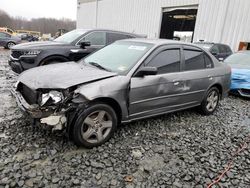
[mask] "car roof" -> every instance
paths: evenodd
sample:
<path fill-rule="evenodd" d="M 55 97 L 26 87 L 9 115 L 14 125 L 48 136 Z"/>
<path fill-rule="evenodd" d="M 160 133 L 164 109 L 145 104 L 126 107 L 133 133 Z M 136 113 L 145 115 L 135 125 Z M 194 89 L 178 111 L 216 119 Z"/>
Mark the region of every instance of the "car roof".
<path fill-rule="evenodd" d="M 92 31 L 101 31 L 112 32 L 124 34 L 132 35 L 140 37 L 142 37 L 145 35 L 141 34 L 132 33 L 121 31 L 109 29 L 97 28 L 91 28 L 83 29 L 85 28 L 80 28 L 76 30 L 80 30 L 89 31 L 87 32 Z"/>
<path fill-rule="evenodd" d="M 199 42 L 194 42 L 194 44 L 196 44 L 201 45 L 199 44 L 203 45 L 201 44 L 206 45 L 212 45 L 210 46 L 217 45 L 222 45 L 229 46 L 229 45 L 222 43 L 209 42 L 201 41 L 197 41 Z"/>
<path fill-rule="evenodd" d="M 121 41 L 139 42 L 144 43 L 148 43 L 156 45 L 172 44 L 181 45 L 187 45 L 197 47 L 196 45 L 191 43 L 179 41 L 166 39 L 156 39 L 140 38 L 135 38 L 131 39 L 126 39 Z"/>

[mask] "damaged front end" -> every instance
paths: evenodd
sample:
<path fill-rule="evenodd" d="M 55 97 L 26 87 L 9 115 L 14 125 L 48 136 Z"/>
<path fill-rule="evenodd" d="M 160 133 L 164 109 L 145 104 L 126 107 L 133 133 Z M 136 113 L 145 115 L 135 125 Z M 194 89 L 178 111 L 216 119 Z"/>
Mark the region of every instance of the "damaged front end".
<path fill-rule="evenodd" d="M 46 125 L 52 126 L 53 130 L 64 130 L 67 126 L 70 112 L 74 111 L 77 107 L 76 103 L 72 103 L 72 99 L 75 97 L 74 93 L 75 87 L 63 90 L 55 90 L 57 89 L 51 90 L 43 89 L 33 90 L 21 83 L 17 83 L 15 88 L 11 89 L 12 94 L 16 97 L 16 100 L 19 107 L 30 116 L 37 121 L 43 124 L 48 124 Z"/>

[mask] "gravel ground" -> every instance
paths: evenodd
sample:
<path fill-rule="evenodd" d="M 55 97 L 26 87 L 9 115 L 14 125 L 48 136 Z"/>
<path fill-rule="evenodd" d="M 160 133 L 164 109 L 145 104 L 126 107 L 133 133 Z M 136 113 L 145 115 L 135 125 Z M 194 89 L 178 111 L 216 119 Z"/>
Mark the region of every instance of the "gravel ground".
<path fill-rule="evenodd" d="M 22 115 L 9 91 L 10 85 L 15 82 L 16 77 L 10 70 L 7 63 L 9 51 L 0 49 L 0 168 L 0 187 L 128 187 L 195 187 L 200 188 L 205 187 L 221 173 L 231 159 L 233 154 L 247 138 L 250 133 L 250 101 L 230 96 L 224 100 L 216 113 L 208 117 L 202 116 L 194 110 L 188 110 L 151 119 L 136 122 L 119 127 L 114 137 L 107 143 L 100 147 L 89 150 L 82 148 L 78 148 L 64 137 L 56 134 L 42 127 L 33 128 L 28 118 Z M 215 187 L 250 187 L 250 151 L 248 147 L 235 157 L 232 167 Z"/>

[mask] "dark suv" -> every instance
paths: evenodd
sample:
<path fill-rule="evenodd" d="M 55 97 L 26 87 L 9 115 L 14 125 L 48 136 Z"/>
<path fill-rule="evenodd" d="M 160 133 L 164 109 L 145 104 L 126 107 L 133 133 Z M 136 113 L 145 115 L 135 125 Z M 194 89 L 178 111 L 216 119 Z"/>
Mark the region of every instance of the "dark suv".
<path fill-rule="evenodd" d="M 143 36 L 134 34 L 110 30 L 96 29 L 77 29 L 63 35 L 52 41 L 34 42 L 17 45 L 12 48 L 10 57 L 9 64 L 14 72 L 19 73 L 23 72 L 25 70 L 35 67 L 54 63 L 72 61 L 77 61 L 89 54 L 107 45 L 112 43 L 117 40 L 123 39 L 134 38 L 139 38 Z"/>
<path fill-rule="evenodd" d="M 200 42 L 196 42 L 195 44 L 207 50 L 212 54 L 219 60 L 222 61 L 233 53 L 231 49 L 228 45 L 219 43 Z"/>

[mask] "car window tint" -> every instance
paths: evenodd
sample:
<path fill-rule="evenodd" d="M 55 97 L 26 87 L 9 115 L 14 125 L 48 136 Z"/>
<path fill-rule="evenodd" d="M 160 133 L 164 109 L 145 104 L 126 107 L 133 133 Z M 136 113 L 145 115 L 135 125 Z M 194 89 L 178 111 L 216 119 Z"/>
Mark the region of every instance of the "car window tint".
<path fill-rule="evenodd" d="M 190 50 L 186 49 L 184 50 L 185 62 L 185 70 L 193 70 L 204 69 L 205 67 L 204 52 L 196 50 Z"/>
<path fill-rule="evenodd" d="M 84 39 L 85 41 L 89 41 L 91 44 L 92 45 L 105 45 L 106 41 L 106 33 L 104 32 L 95 32 L 88 34 Z"/>
<path fill-rule="evenodd" d="M 204 54 L 205 62 L 206 68 L 212 68 L 213 67 L 213 63 L 210 57 L 206 54 Z"/>
<path fill-rule="evenodd" d="M 226 53 L 227 51 L 227 49 L 225 45 L 218 45 L 219 49 L 219 53 Z"/>
<path fill-rule="evenodd" d="M 218 54 L 219 52 L 219 50 L 218 45 L 214 45 L 210 50 L 211 53 Z"/>
<path fill-rule="evenodd" d="M 226 52 L 228 53 L 232 53 L 232 51 L 230 47 L 229 46 L 225 46 L 226 48 Z"/>
<path fill-rule="evenodd" d="M 161 52 L 154 57 L 148 64 L 147 66 L 157 67 L 158 69 L 158 74 L 162 74 L 174 72 L 179 72 L 180 70 L 180 50 L 178 49 L 169 49 L 171 50 L 166 50 Z"/>
<path fill-rule="evenodd" d="M 118 40 L 126 39 L 129 38 L 128 35 L 121 34 L 117 33 L 107 33 L 107 44 L 110 44 Z"/>
<path fill-rule="evenodd" d="M 5 33 L 0 33 L 0 37 L 9 37 L 11 36 Z"/>

